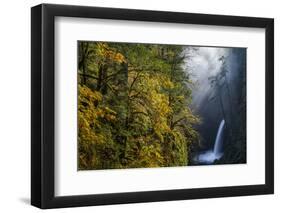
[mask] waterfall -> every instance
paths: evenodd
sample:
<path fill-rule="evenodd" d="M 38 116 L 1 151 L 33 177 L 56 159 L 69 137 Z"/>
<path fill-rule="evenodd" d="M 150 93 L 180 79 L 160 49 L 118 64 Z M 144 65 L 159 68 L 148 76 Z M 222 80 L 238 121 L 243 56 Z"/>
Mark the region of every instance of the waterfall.
<path fill-rule="evenodd" d="M 196 161 L 200 163 L 207 164 L 211 164 L 216 160 L 221 158 L 223 154 L 222 148 L 223 142 L 223 135 L 225 123 L 225 120 L 223 119 L 220 124 L 218 129 L 214 145 L 214 148 L 203 153 L 200 153 L 195 160 Z"/>
<path fill-rule="evenodd" d="M 214 148 L 213 153 L 214 151 L 215 156 L 219 156 L 221 154 L 222 150 L 222 144 L 223 140 L 222 139 L 223 133 L 225 122 L 225 120 L 223 119 L 220 124 L 219 127 L 216 137 Z"/>

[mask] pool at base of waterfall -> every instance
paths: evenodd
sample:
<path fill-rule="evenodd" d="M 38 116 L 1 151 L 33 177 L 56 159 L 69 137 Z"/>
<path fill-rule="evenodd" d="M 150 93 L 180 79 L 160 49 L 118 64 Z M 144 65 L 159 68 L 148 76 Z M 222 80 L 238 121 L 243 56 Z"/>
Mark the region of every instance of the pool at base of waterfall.
<path fill-rule="evenodd" d="M 204 152 L 203 152 L 197 155 L 193 160 L 195 162 L 199 164 L 207 164 L 205 165 L 212 164 L 215 160 L 219 160 L 222 156 L 223 154 L 221 153 L 217 154 L 212 151 L 214 150 L 209 150 Z"/>

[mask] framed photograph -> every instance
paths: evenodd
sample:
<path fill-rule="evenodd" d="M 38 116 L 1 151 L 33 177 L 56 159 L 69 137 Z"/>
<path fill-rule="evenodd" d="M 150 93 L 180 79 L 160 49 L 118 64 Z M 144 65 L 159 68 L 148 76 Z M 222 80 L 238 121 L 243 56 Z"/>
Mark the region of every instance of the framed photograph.
<path fill-rule="evenodd" d="M 43 4 L 31 8 L 31 59 L 32 132 L 31 143 L 31 204 L 40 208 L 52 208 L 174 200 L 267 194 L 274 193 L 274 20 L 269 18 L 246 17 L 108 8 Z"/>

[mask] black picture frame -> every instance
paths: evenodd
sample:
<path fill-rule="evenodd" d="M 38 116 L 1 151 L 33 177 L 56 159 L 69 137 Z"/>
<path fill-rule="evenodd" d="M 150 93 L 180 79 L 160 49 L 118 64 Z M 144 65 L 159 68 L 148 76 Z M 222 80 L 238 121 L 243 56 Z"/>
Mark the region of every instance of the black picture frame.
<path fill-rule="evenodd" d="M 269 18 L 262 18 L 185 13 L 156 11 L 105 8 L 99 7 L 73 6 L 46 4 L 42 4 L 31 8 L 31 125 L 31 204 L 37 207 L 45 209 L 50 208 L 70 207 L 113 204 L 147 202 L 205 198 L 210 198 L 266 194 L 270 194 L 274 193 L 274 20 Z M 69 17 L 92 18 L 154 22 L 191 24 L 244 27 L 255 28 L 264 28 L 266 33 L 265 63 L 266 103 L 266 120 L 265 153 L 265 184 L 257 185 L 235 186 L 231 186 L 207 188 L 152 191 L 121 193 L 63 196 L 57 197 L 54 195 L 55 183 L 54 157 L 55 129 L 55 89 L 54 80 L 55 76 L 54 61 L 54 21 L 57 16 Z"/>

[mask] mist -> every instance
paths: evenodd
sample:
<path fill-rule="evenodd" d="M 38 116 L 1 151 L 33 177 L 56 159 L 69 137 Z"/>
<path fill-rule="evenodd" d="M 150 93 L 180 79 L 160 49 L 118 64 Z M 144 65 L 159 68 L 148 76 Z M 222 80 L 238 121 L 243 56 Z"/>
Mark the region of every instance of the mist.
<path fill-rule="evenodd" d="M 201 123 L 196 127 L 200 136 L 197 151 L 193 151 L 198 154 L 194 156 L 198 159 L 202 159 L 206 162 L 211 163 L 216 160 L 217 161 L 223 156 L 221 162 L 230 161 L 226 156 L 230 153 L 234 153 L 235 148 L 232 146 L 237 146 L 241 147 L 237 152 L 239 156 L 239 161 L 233 156 L 233 162 L 242 162 L 245 158 L 245 136 L 243 128 L 245 129 L 246 103 L 246 48 L 230 48 L 208 47 L 189 47 L 184 48 L 184 53 L 186 57 L 184 66 L 184 70 L 191 80 L 192 98 L 191 108 L 200 117 Z M 222 147 L 222 153 L 215 154 L 213 151 L 216 144 Z M 221 128 L 218 127 L 225 121 L 225 126 Z"/>
<path fill-rule="evenodd" d="M 208 96 L 212 95 L 211 92 L 212 92 L 209 78 L 217 75 L 221 69 L 222 63 L 219 59 L 221 56 L 228 57 L 229 55 L 230 49 L 226 48 L 202 47 L 191 48 L 189 47 L 185 50 L 190 57 L 186 61 L 187 70 L 193 83 L 192 85 L 193 87 L 192 93 L 193 99 L 192 105 L 195 109 L 199 107 L 204 99 Z"/>

